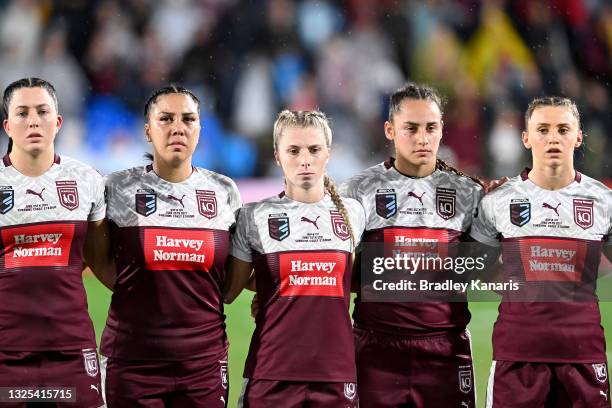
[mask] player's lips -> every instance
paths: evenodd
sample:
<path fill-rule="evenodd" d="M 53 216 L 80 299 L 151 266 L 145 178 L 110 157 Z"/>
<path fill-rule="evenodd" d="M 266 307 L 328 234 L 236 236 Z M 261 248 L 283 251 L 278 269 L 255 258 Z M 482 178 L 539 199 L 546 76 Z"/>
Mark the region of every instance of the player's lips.
<path fill-rule="evenodd" d="M 549 148 L 551 149 L 547 149 L 546 152 L 548 154 L 558 154 L 562 153 L 560 149 L 556 148 Z"/>
<path fill-rule="evenodd" d="M 169 146 L 174 147 L 180 146 L 185 147 L 187 146 L 186 143 L 179 141 L 174 141 L 169 144 Z"/>
<path fill-rule="evenodd" d="M 31 133 L 25 138 L 28 139 L 39 139 L 45 137 L 39 133 Z"/>
<path fill-rule="evenodd" d="M 299 176 L 310 176 L 315 174 L 311 172 L 301 172 L 303 173 L 298 173 Z"/>
<path fill-rule="evenodd" d="M 427 153 L 431 153 L 431 150 L 425 149 L 418 149 L 420 150 L 415 150 L 414 153 L 421 154 Z"/>

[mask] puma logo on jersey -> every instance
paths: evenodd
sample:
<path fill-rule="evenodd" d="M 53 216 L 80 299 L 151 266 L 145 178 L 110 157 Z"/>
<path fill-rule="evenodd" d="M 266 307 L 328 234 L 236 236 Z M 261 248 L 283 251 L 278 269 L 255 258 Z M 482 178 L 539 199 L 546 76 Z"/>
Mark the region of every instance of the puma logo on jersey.
<path fill-rule="evenodd" d="M 43 188 L 40 193 L 37 193 L 36 191 L 29 189 L 26 190 L 26 194 L 29 194 L 38 196 L 43 202 L 45 201 L 43 197 L 42 196 L 43 191 L 44 193 L 45 188 Z"/>
<path fill-rule="evenodd" d="M 184 208 L 183 200 L 185 197 L 185 195 L 183 195 L 180 199 L 172 195 L 168 195 L 167 198 L 178 202 L 181 206 L 182 207 Z"/>
<path fill-rule="evenodd" d="M 319 228 L 317 224 L 317 222 L 320 217 L 321 216 L 317 216 L 317 217 L 314 221 L 304 216 L 302 218 L 301 216 L 301 221 L 313 224 L 316 228 L 318 230 Z"/>
<path fill-rule="evenodd" d="M 62 236 L 60 232 L 59 234 L 48 234 L 28 235 L 22 234 L 14 236 L 15 244 L 17 245 L 39 243 L 43 243 L 47 242 L 48 243 L 57 244 Z"/>
<path fill-rule="evenodd" d="M 98 394 L 99 396 L 99 391 L 97 386 L 93 384 L 90 384 L 90 389 L 91 389 L 95 390 Z"/>
<path fill-rule="evenodd" d="M 554 207 L 549 204 L 545 202 L 544 202 L 542 206 L 544 208 L 550 209 L 554 211 L 558 217 L 559 215 L 557 208 L 562 204 L 560 203 L 556 205 L 558 206 Z"/>
<path fill-rule="evenodd" d="M 607 394 L 603 391 L 600 390 L 599 392 L 601 396 L 602 395 L 606 400 L 607 401 L 608 399 Z"/>
<path fill-rule="evenodd" d="M 181 239 L 167 238 L 169 237 L 161 235 L 156 237 L 156 246 L 161 247 L 190 248 L 199 251 L 202 247 L 204 242 L 203 240 Z"/>
<path fill-rule="evenodd" d="M 415 193 L 412 191 L 411 190 L 408 194 L 408 197 L 412 197 L 418 199 L 421 205 L 423 205 L 422 197 L 423 197 L 426 192 L 424 192 L 419 196 Z"/>
<path fill-rule="evenodd" d="M 332 272 L 337 262 L 304 262 L 297 260 L 292 260 L 291 263 L 291 271 L 294 272 L 319 271 L 330 273 Z"/>

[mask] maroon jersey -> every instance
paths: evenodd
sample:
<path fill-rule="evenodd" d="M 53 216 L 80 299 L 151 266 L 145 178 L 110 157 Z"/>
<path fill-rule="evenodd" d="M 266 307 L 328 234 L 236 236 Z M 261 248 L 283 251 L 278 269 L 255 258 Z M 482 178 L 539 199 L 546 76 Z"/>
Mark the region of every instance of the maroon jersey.
<path fill-rule="evenodd" d="M 241 209 L 232 243 L 232 255 L 246 262 L 252 262 L 255 270 L 259 310 L 243 376 L 254 379 L 298 381 L 355 382 L 356 378 L 352 330 L 348 308 L 350 297 L 351 256 L 354 245 L 344 221 L 329 196 L 316 203 L 300 203 L 283 195 L 248 205 Z M 363 209 L 354 199 L 344 199 L 357 241 L 363 228 Z"/>
<path fill-rule="evenodd" d="M 102 220 L 105 214 L 103 177 L 92 168 L 71 158 L 56 156 L 50 169 L 38 177 L 28 177 L 18 172 L 12 165 L 7 154 L 0 165 L 0 236 L 1 240 L 0 259 L 0 351 L 45 351 L 95 348 L 95 337 L 91 321 L 88 314 L 86 296 L 82 281 L 83 261 L 83 250 L 87 229 L 87 222 Z"/>
<path fill-rule="evenodd" d="M 158 177 L 149 165 L 111 174 L 107 179 L 108 217 L 111 227 L 111 237 L 118 273 L 106 326 L 102 339 L 101 351 L 105 356 L 131 360 L 176 360 L 219 354 L 227 348 L 221 291 L 229 242 L 229 229 L 235 222 L 234 212 L 240 207 L 239 193 L 234 183 L 227 177 L 199 168 L 195 169 L 188 179 L 180 183 L 170 183 Z"/>
<path fill-rule="evenodd" d="M 363 238 L 363 244 L 374 243 L 384 243 L 386 247 L 410 252 L 410 247 L 416 252 L 424 253 L 429 242 L 437 247 L 438 251 L 443 251 L 444 243 L 458 242 L 470 226 L 479 201 L 483 194 L 482 188 L 470 178 L 439 170 L 424 178 L 413 178 L 400 173 L 393 165 L 393 158 L 386 162 L 371 167 L 351 178 L 341 186 L 341 193 L 361 201 L 366 213 L 366 231 Z M 393 333 L 405 333 L 465 328 L 470 320 L 470 314 L 466 302 L 431 301 L 427 302 L 377 302 L 363 301 L 359 292 L 355 301 L 354 318 L 356 327 Z M 446 257 L 444 253 L 438 253 L 439 257 Z"/>
<path fill-rule="evenodd" d="M 533 362 L 566 362 L 585 363 L 606 361 L 605 344 L 598 305 L 595 293 L 596 280 L 603 244 L 611 232 L 612 192 L 602 184 L 577 172 L 575 179 L 570 185 L 555 191 L 542 189 L 531 181 L 527 170 L 483 198 L 471 235 L 485 244 L 502 246 L 504 264 L 503 273 L 505 282 L 511 279 L 520 283 L 518 291 L 505 291 L 493 333 L 494 360 Z"/>

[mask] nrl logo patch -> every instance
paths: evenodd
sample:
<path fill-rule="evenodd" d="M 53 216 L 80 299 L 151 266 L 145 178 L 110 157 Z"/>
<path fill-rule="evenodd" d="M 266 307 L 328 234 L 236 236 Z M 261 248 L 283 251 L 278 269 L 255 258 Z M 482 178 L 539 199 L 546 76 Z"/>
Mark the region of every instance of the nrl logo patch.
<path fill-rule="evenodd" d="M 60 204 L 67 209 L 71 211 L 76 209 L 79 205 L 79 201 L 77 185 L 77 181 L 56 181 L 56 186 Z"/>
<path fill-rule="evenodd" d="M 204 190 L 196 190 L 196 194 L 198 209 L 199 213 L 203 216 L 209 219 L 213 218 L 217 216 L 217 202 L 216 197 L 214 191 Z"/>
<path fill-rule="evenodd" d="M 380 189 L 376 191 L 375 199 L 376 209 L 376 213 L 383 218 L 387 219 L 393 216 L 397 213 L 397 199 L 396 194 L 394 189 Z"/>
<path fill-rule="evenodd" d="M 5 214 L 9 212 L 14 206 L 14 191 L 12 186 L 0 186 L 0 214 Z"/>
<path fill-rule="evenodd" d="M 270 214 L 268 220 L 269 234 L 270 238 L 278 241 L 282 241 L 287 238 L 290 234 L 290 228 L 289 219 L 286 213 L 279 214 Z"/>
<path fill-rule="evenodd" d="M 98 373 L 98 361 L 96 352 L 92 349 L 85 349 L 81 352 L 83 352 L 83 356 L 84 360 L 85 370 L 88 376 L 92 377 L 96 377 Z"/>
<path fill-rule="evenodd" d="M 149 189 L 138 189 L 135 198 L 135 208 L 137 213 L 141 215 L 146 217 L 156 212 L 157 208 L 157 195 L 153 190 Z"/>
<path fill-rule="evenodd" d="M 584 199 L 574 199 L 573 202 L 574 216 L 574 220 L 577 225 L 584 229 L 592 227 L 594 222 L 593 207 L 594 200 Z"/>
<path fill-rule="evenodd" d="M 344 241 L 350 238 L 350 234 L 347 226 L 341 214 L 338 210 L 330 210 L 331 219 L 333 232 L 339 238 Z"/>
<path fill-rule="evenodd" d="M 510 211 L 510 220 L 512 224 L 521 227 L 528 223 L 531 218 L 531 205 L 529 201 L 525 199 L 512 199 L 509 207 Z"/>
<path fill-rule="evenodd" d="M 436 210 L 438 215 L 443 219 L 447 220 L 455 216 L 456 198 L 456 189 L 438 187 L 436 190 Z"/>
<path fill-rule="evenodd" d="M 344 394 L 347 399 L 352 401 L 355 398 L 356 394 L 356 384 L 354 383 L 344 383 Z"/>

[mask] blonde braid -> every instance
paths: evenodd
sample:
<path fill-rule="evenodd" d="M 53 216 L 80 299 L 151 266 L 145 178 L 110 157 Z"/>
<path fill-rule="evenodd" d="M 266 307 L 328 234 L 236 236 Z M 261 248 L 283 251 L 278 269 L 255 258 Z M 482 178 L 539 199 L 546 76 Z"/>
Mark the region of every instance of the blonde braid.
<path fill-rule="evenodd" d="M 355 244 L 355 240 L 352 226 L 349 219 L 348 212 L 343 202 L 341 197 L 338 193 L 335 184 L 329 175 L 324 175 L 324 188 L 328 191 L 333 202 L 344 221 L 347 226 L 350 236 L 352 246 L 354 247 Z"/>
<path fill-rule="evenodd" d="M 455 174 L 460 176 L 469 178 L 484 188 L 485 188 L 485 182 L 482 180 L 480 178 L 468 175 L 457 169 L 447 164 L 444 160 L 440 159 L 437 159 L 436 164 L 436 169 L 442 170 L 454 173 Z"/>

